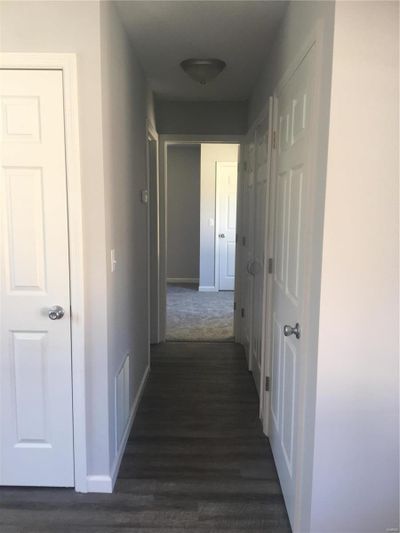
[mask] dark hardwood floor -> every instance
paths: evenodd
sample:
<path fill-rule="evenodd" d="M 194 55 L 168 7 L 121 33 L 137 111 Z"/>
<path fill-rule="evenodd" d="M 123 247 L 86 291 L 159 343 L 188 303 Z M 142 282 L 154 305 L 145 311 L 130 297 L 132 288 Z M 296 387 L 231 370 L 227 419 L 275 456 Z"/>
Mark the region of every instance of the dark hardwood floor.
<path fill-rule="evenodd" d="M 269 444 L 262 432 L 257 413 L 257 395 L 240 346 L 229 343 L 168 343 L 154 347 L 152 351 L 152 371 L 132 429 L 114 493 L 110 495 L 100 494 L 77 494 L 73 490 L 51 489 L 0 488 L 0 533 L 30 532 L 87 533 L 134 533 L 231 532 L 272 533 L 291 532 Z"/>

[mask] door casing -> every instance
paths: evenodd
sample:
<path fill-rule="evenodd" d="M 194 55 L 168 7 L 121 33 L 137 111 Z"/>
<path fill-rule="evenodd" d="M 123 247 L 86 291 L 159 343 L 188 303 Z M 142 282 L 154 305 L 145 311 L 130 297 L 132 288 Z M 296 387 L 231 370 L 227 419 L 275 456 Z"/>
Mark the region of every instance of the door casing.
<path fill-rule="evenodd" d="M 63 94 L 65 137 L 67 194 L 67 211 L 69 231 L 70 267 L 71 325 L 72 378 L 73 400 L 74 468 L 75 490 L 79 492 L 87 492 L 86 410 L 85 391 L 85 328 L 83 249 L 81 181 L 79 139 L 79 127 L 77 77 L 77 65 L 76 54 L 70 53 L 55 54 L 51 53 L 0 53 L 0 69 L 61 70 L 63 77 Z"/>
<path fill-rule="evenodd" d="M 167 182 L 168 178 L 167 173 L 167 154 L 169 146 L 185 144 L 202 144 L 206 143 L 225 144 L 240 144 L 243 140 L 243 135 L 189 135 L 172 134 L 170 135 L 159 135 L 159 225 L 160 231 L 159 242 L 160 248 L 158 269 L 159 275 L 159 342 L 164 342 L 166 338 L 166 323 L 167 293 L 167 231 Z"/>

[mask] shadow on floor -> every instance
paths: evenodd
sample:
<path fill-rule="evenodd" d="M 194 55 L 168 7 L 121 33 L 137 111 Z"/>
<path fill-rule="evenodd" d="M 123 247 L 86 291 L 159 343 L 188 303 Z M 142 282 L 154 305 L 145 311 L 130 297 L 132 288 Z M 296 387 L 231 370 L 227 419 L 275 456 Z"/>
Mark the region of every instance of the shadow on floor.
<path fill-rule="evenodd" d="M 258 416 L 258 400 L 252 378 L 248 372 L 242 348 L 232 343 L 168 343 L 153 347 L 151 373 L 131 432 L 115 489 L 113 494 L 79 494 L 70 489 L 0 488 L 0 533 L 224 533 L 270 533 L 291 532 L 268 440 L 263 434 Z"/>

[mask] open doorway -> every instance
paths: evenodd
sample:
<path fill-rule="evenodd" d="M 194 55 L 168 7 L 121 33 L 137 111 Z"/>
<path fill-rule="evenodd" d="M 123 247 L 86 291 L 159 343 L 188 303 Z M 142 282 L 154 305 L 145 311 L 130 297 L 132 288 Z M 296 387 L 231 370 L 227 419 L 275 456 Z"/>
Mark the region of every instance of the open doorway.
<path fill-rule="evenodd" d="M 174 143 L 166 148 L 166 156 L 166 341 L 234 341 L 234 306 L 237 182 L 238 144 L 196 143 Z"/>

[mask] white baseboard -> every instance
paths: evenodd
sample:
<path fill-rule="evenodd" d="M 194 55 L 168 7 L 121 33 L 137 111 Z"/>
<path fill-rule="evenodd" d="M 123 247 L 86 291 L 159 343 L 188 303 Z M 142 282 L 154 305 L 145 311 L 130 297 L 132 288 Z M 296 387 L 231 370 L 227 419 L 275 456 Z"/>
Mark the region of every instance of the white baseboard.
<path fill-rule="evenodd" d="M 112 493 L 113 487 L 111 476 L 107 475 L 87 475 L 87 492 L 100 493 Z"/>
<path fill-rule="evenodd" d="M 125 430 L 120 443 L 119 449 L 115 457 L 111 471 L 111 475 L 112 489 L 114 488 L 115 483 L 118 476 L 120 466 L 125 450 L 127 442 L 133 423 L 145 386 L 150 370 L 150 366 L 147 366 L 134 401 L 132 405 L 131 411 L 129 417 Z"/>
<path fill-rule="evenodd" d="M 181 283 L 197 283 L 199 282 L 199 278 L 167 278 L 167 283 L 173 284 L 176 283 L 176 284 Z"/>
<path fill-rule="evenodd" d="M 120 466 L 124 453 L 127 442 L 133 423 L 145 386 L 150 371 L 150 367 L 148 366 L 144 374 L 130 412 L 129 418 L 117 453 L 115 457 L 111 471 L 111 475 L 87 475 L 87 491 L 97 493 L 112 493 L 118 474 Z"/>
<path fill-rule="evenodd" d="M 214 286 L 199 286 L 199 292 L 218 292 L 218 289 Z"/>

